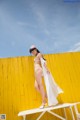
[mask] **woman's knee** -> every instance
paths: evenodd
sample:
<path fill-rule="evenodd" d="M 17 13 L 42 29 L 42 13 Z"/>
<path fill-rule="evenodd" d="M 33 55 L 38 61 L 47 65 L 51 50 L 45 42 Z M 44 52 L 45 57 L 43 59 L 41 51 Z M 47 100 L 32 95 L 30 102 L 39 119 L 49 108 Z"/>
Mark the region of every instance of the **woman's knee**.
<path fill-rule="evenodd" d="M 36 90 L 39 90 L 39 86 L 37 82 L 35 80 L 35 82 L 34 86 Z"/>
<path fill-rule="evenodd" d="M 38 78 L 41 78 L 42 76 L 42 71 L 40 69 L 36 74 L 37 79 Z"/>

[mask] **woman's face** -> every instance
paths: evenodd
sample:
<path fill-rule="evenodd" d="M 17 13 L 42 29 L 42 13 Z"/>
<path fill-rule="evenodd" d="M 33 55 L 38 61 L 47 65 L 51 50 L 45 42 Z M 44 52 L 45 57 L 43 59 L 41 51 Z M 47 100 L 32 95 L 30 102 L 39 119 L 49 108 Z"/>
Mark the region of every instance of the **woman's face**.
<path fill-rule="evenodd" d="M 36 56 L 37 52 L 37 50 L 35 49 L 30 53 L 35 56 Z"/>

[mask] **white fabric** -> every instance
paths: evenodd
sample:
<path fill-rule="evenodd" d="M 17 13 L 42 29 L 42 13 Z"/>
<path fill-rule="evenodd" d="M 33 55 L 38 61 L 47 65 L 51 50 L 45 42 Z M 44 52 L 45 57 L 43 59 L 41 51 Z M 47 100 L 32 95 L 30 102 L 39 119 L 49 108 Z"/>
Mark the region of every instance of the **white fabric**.
<path fill-rule="evenodd" d="M 57 98 L 58 94 L 63 93 L 62 89 L 56 84 L 54 79 L 51 74 L 52 73 L 48 73 L 44 64 L 47 62 L 42 58 L 41 59 L 41 64 L 43 71 L 44 80 L 46 88 L 47 95 L 48 99 L 48 104 L 49 106 L 54 105 L 56 105 L 58 102 Z M 49 72 L 50 72 L 50 71 L 49 70 Z"/>

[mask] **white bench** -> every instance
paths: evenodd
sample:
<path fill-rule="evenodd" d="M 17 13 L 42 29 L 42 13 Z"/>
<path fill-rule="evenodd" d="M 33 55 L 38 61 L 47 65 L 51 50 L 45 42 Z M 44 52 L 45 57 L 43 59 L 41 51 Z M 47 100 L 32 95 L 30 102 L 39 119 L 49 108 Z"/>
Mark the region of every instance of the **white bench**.
<path fill-rule="evenodd" d="M 23 118 L 23 120 L 26 120 L 26 116 L 30 114 L 41 113 L 36 120 L 40 120 L 40 118 L 45 114 L 43 113 L 47 112 L 53 115 L 54 116 L 55 116 L 60 119 L 63 120 L 67 120 L 66 108 L 69 108 L 70 109 L 71 117 L 72 115 L 72 120 L 76 120 L 75 119 L 72 107 L 74 107 L 74 109 L 77 117 L 79 115 L 77 107 L 77 104 L 80 104 L 80 102 L 75 102 L 77 103 L 66 103 L 54 106 L 48 107 L 42 109 L 38 108 L 29 110 L 22 111 L 18 113 L 18 116 L 22 116 Z M 64 111 L 64 117 L 61 116 L 51 111 L 52 110 L 56 110 L 57 109 L 63 109 Z"/>

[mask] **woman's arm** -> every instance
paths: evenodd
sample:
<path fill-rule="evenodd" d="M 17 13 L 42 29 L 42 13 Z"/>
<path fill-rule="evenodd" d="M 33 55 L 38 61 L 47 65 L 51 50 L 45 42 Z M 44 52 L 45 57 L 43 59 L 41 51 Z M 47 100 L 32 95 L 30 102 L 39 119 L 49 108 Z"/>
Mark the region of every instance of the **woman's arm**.
<path fill-rule="evenodd" d="M 46 61 L 44 63 L 44 67 L 45 67 L 47 72 L 50 73 L 50 72 L 47 66 Z M 43 56 L 40 52 L 38 55 L 39 59 L 42 58 L 43 58 Z"/>
<path fill-rule="evenodd" d="M 49 74 L 50 72 L 47 66 L 46 62 L 45 61 L 44 66 L 46 69 Z"/>

